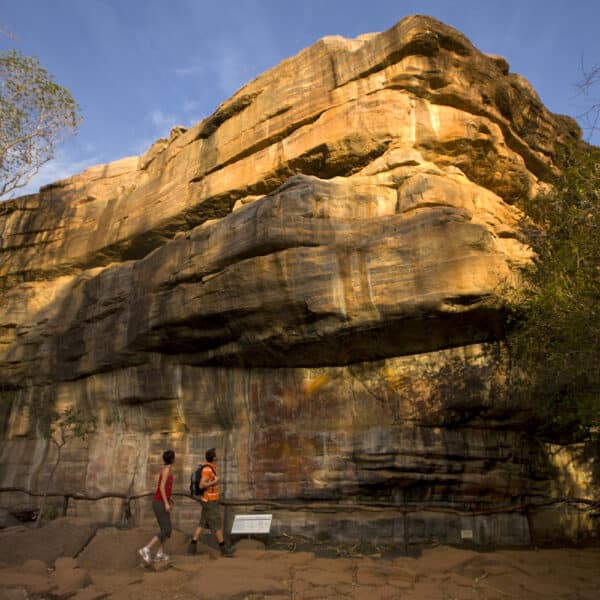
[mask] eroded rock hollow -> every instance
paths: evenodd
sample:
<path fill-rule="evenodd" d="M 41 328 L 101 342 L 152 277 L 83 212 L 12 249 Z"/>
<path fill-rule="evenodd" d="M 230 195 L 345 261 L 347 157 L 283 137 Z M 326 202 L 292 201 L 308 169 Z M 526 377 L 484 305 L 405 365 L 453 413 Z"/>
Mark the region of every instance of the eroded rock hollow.
<path fill-rule="evenodd" d="M 176 491 L 187 492 L 189 472 L 210 445 L 219 448 L 229 514 L 263 509 L 274 514 L 273 532 L 410 544 L 427 540 L 512 545 L 579 532 L 585 520 L 552 499 L 592 494 L 573 449 L 547 448 L 521 432 L 526 412 L 506 391 L 506 352 L 503 341 L 505 291 L 518 283 L 518 271 L 531 257 L 514 200 L 543 191 L 557 171 L 554 162 L 556 142 L 581 135 L 573 120 L 549 113 L 526 80 L 511 72 L 505 59 L 480 53 L 462 34 L 428 17 L 412 16 L 381 34 L 323 39 L 250 82 L 203 121 L 187 130 L 178 126 L 143 155 L 96 167 L 0 206 L 0 393 L 2 397 L 0 499 L 3 505 L 36 504 L 46 487 L 56 451 L 42 436 L 29 406 L 86 407 L 98 418 L 95 434 L 65 446 L 50 491 L 71 514 L 138 523 L 153 519 L 146 494 L 154 489 L 161 452 L 171 446 L 177 453 Z M 182 496 L 174 514 L 175 524 L 185 530 L 197 521 L 197 503 Z"/>

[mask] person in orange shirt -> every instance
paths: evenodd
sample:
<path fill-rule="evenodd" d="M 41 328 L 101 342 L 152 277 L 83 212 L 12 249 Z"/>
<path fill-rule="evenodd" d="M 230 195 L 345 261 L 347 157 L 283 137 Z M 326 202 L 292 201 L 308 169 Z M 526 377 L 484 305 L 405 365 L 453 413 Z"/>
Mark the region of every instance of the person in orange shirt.
<path fill-rule="evenodd" d="M 224 540 L 221 510 L 219 499 L 219 489 L 218 485 L 220 480 L 215 463 L 217 456 L 215 448 L 211 448 L 206 451 L 205 456 L 207 463 L 203 466 L 200 478 L 200 499 L 202 506 L 202 511 L 198 527 L 195 530 L 190 543 L 189 550 L 190 554 L 195 554 L 197 550 L 197 542 L 204 528 L 210 530 L 214 533 L 223 556 L 230 557 L 233 555 L 233 550 Z"/>

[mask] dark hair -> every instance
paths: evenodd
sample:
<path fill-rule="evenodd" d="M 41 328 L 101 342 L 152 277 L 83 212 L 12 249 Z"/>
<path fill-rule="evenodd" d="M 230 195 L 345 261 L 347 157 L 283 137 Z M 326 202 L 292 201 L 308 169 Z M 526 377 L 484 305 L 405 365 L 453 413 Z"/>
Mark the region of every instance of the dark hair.
<path fill-rule="evenodd" d="M 216 455 L 216 450 L 215 448 L 211 448 L 207 450 L 205 454 L 205 457 L 208 462 L 212 462 L 215 459 Z"/>
<path fill-rule="evenodd" d="M 169 465 L 173 463 L 175 458 L 175 452 L 172 450 L 166 450 L 163 454 L 163 460 L 166 465 Z"/>

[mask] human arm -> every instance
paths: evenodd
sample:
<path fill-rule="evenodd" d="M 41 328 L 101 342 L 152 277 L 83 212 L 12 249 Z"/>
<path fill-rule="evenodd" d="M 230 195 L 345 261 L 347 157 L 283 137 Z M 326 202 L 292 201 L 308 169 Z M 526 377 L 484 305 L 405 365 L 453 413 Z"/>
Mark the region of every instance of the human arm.
<path fill-rule="evenodd" d="M 214 472 L 211 467 L 206 466 L 202 471 L 200 483 L 199 485 L 200 489 L 205 489 L 215 485 L 219 482 L 220 479 Z"/>

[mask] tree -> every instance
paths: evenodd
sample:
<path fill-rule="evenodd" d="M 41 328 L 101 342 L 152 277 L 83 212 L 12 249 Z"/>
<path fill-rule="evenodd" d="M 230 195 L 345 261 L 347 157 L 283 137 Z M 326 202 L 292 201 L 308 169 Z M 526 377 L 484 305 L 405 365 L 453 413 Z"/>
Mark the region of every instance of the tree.
<path fill-rule="evenodd" d="M 529 240 L 536 254 L 534 264 L 524 272 L 524 286 L 514 304 L 512 328 L 508 340 L 512 353 L 514 391 L 529 401 L 538 417 L 539 432 L 551 439 L 569 441 L 585 439 L 599 429 L 600 419 L 600 148 L 581 143 L 573 143 L 559 148 L 559 163 L 562 173 L 551 193 L 532 199 L 523 199 L 520 205 L 536 225 L 529 228 Z"/>
<path fill-rule="evenodd" d="M 40 431 L 44 438 L 55 447 L 56 453 L 54 462 L 51 468 L 39 510 L 36 526 L 40 525 L 45 507 L 48 493 L 52 486 L 55 474 L 61 460 L 63 448 L 72 440 L 77 438 L 83 440 L 96 429 L 96 417 L 85 410 L 78 408 L 68 407 L 59 412 L 54 409 L 47 409 L 38 402 L 30 408 L 36 414 Z"/>
<path fill-rule="evenodd" d="M 589 70 L 582 66 L 582 79 L 576 85 L 577 89 L 586 99 L 588 107 L 580 117 L 585 124 L 590 136 L 595 133 L 600 125 L 600 100 L 597 95 L 597 89 L 600 82 L 600 63 L 593 65 Z"/>
<path fill-rule="evenodd" d="M 6 52 L 0 52 L 0 197 L 5 196 L 26 185 L 42 166 L 54 157 L 56 147 L 66 136 L 77 131 L 80 121 L 79 107 L 68 90 L 55 83 L 50 75 L 40 64 L 36 58 L 24 56 L 18 51 L 13 50 Z"/>

